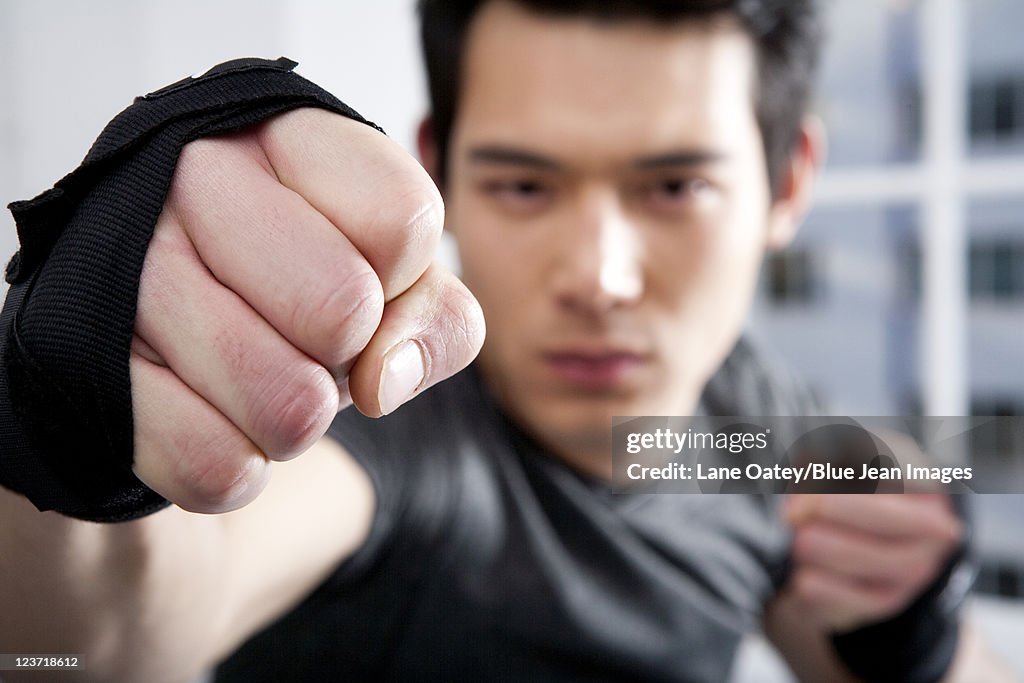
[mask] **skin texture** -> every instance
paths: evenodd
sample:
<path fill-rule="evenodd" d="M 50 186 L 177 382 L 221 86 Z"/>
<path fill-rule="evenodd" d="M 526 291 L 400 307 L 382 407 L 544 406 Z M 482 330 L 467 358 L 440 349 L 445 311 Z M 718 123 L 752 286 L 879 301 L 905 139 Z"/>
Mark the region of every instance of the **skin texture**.
<path fill-rule="evenodd" d="M 506 409 L 557 455 L 602 477 L 611 474 L 605 452 L 610 415 L 691 413 L 702 387 L 730 349 L 744 321 L 765 246 L 791 229 L 793 206 L 780 204 L 772 214 L 763 154 L 751 100 L 754 74 L 752 45 L 728 23 L 660 27 L 645 23 L 614 25 L 534 16 L 509 3 L 495 2 L 483 8 L 468 36 L 462 94 L 453 131 L 446 190 L 447 226 L 457 236 L 463 278 L 482 305 L 490 331 L 480 358 L 488 383 Z"/>
<path fill-rule="evenodd" d="M 300 110 L 276 118 L 242 135 L 201 140 L 186 146 L 147 256 L 142 276 L 131 365 L 135 415 L 135 472 L 143 482 L 183 508 L 200 512 L 225 512 L 250 503 L 268 482 L 270 461 L 286 461 L 308 450 L 323 435 L 337 411 L 353 402 L 366 414 L 378 416 L 468 364 L 483 341 L 484 326 L 478 305 L 458 280 L 430 263 L 443 223 L 443 205 L 430 179 L 399 147 L 367 126 L 318 110 Z"/>

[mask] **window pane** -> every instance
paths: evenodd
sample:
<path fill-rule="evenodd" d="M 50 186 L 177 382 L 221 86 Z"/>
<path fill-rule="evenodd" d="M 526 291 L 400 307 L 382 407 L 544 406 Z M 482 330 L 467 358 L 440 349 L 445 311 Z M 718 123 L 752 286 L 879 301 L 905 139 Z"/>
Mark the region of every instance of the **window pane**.
<path fill-rule="evenodd" d="M 775 305 L 798 304 L 805 305 L 821 294 L 821 283 L 817 277 L 815 255 L 804 250 L 793 249 L 768 256 L 765 269 L 767 278 L 766 291 L 769 302 Z"/>
<path fill-rule="evenodd" d="M 969 285 L 971 297 L 975 299 L 988 298 L 992 293 L 992 275 L 993 275 L 990 250 L 982 245 L 975 244 L 970 247 L 969 265 Z"/>
<path fill-rule="evenodd" d="M 1018 0 L 973 0 L 967 3 L 970 92 L 969 112 L 970 148 L 973 156 L 1003 156 L 1024 154 L 1024 42 L 1020 38 L 1020 28 L 1024 23 L 1024 4 Z"/>
<path fill-rule="evenodd" d="M 1015 406 L 1014 411 L 1024 406 L 1024 198 L 974 201 L 968 207 L 971 281 L 971 294 L 969 314 L 969 364 L 971 397 L 976 409 L 1007 411 L 1007 406 Z"/>
<path fill-rule="evenodd" d="M 756 301 L 753 326 L 762 337 L 840 413 L 858 415 L 902 414 L 920 411 L 917 371 L 917 300 L 918 276 L 917 211 L 911 206 L 840 208 L 815 210 L 789 249 L 766 262 L 762 286 Z M 810 286 L 810 296 L 786 298 L 785 305 L 778 304 L 778 281 Z M 775 270 L 793 265 L 794 270 L 781 276 Z"/>
<path fill-rule="evenodd" d="M 1004 302 L 1010 305 L 1024 303 L 1024 229 L 1006 229 L 1015 222 L 1024 223 L 1024 217 L 1007 217 L 1002 219 L 978 218 L 970 239 L 969 278 L 971 299 L 980 302 Z"/>
<path fill-rule="evenodd" d="M 921 113 L 917 23 L 919 10 L 916 3 L 902 2 L 881 3 L 858 0 L 838 0 L 828 4 L 828 34 L 816 107 L 827 123 L 830 135 L 829 164 L 839 166 L 916 160 L 920 152 Z"/>

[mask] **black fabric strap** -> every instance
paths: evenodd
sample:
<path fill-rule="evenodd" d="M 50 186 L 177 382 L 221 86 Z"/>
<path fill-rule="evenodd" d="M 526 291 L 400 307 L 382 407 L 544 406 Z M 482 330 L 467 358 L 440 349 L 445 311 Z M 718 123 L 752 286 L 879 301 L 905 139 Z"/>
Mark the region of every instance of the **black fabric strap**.
<path fill-rule="evenodd" d="M 16 221 L 21 248 L 8 265 L 5 276 L 11 285 L 0 320 L 0 485 L 26 495 L 40 510 L 53 510 L 82 519 L 107 522 L 133 519 L 163 507 L 167 503 L 132 474 L 133 432 L 129 358 L 140 275 L 145 255 L 182 147 L 196 138 L 235 131 L 286 111 L 305 106 L 319 107 L 373 125 L 321 88 L 293 73 L 296 62 L 283 58 L 276 60 L 246 59 L 229 62 L 140 98 L 108 124 L 79 167 L 38 198 L 9 205 Z"/>

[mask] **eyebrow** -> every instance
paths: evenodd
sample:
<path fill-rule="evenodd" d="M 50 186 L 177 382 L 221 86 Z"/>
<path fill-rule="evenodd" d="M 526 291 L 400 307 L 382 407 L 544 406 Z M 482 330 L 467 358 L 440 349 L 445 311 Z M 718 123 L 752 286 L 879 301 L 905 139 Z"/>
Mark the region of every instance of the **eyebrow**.
<path fill-rule="evenodd" d="M 557 171 L 564 169 L 564 164 L 548 156 L 527 150 L 497 145 L 484 145 L 470 150 L 469 155 L 470 160 L 476 163 L 532 167 L 537 169 Z M 677 150 L 638 158 L 631 163 L 632 167 L 638 170 L 654 170 L 677 167 L 695 167 L 727 159 L 726 153 L 712 150 Z"/>
<path fill-rule="evenodd" d="M 534 152 L 513 148 L 494 145 L 488 145 L 471 149 L 469 155 L 471 161 L 475 162 L 502 165 L 527 166 L 547 170 L 561 170 L 564 166 L 552 158 Z"/>
<path fill-rule="evenodd" d="M 680 150 L 639 158 L 632 163 L 633 167 L 640 170 L 654 170 L 673 167 L 694 167 L 724 160 L 728 157 L 725 153 L 711 150 Z"/>

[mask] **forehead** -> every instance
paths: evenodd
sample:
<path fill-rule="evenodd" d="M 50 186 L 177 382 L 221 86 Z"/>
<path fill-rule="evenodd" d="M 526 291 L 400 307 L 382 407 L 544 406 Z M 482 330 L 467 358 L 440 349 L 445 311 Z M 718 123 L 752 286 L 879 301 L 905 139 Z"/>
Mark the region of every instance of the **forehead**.
<path fill-rule="evenodd" d="M 466 40 L 455 133 L 511 144 L 530 144 L 553 149 L 568 147 L 629 155 L 676 146 L 717 146 L 723 148 L 746 144 L 758 135 L 753 111 L 754 53 L 750 39 L 727 18 L 659 24 L 645 20 L 609 21 L 534 13 L 508 0 L 495 0 L 485 4 L 471 24 Z"/>

